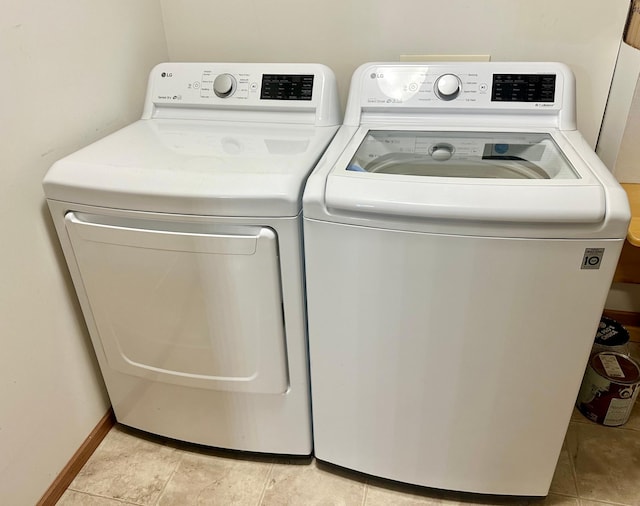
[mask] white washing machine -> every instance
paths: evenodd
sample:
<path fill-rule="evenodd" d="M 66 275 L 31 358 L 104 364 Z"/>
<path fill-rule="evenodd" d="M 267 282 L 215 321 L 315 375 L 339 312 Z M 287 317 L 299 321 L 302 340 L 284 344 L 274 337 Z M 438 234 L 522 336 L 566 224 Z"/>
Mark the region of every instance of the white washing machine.
<path fill-rule="evenodd" d="M 574 77 L 561 63 L 497 63 L 365 64 L 353 77 L 344 125 L 308 181 L 303 204 L 315 453 L 322 460 L 377 476 L 430 487 L 493 494 L 546 496 L 630 218 L 626 195 L 576 129 Z"/>
<path fill-rule="evenodd" d="M 338 129 L 340 119 L 335 76 L 326 66 L 311 64 L 244 64 L 166 63 L 151 70 L 143 119 L 55 163 L 44 178 L 44 189 L 118 422 L 181 440 L 230 449 L 287 454 L 310 454 L 312 447 L 301 233 L 301 196 L 306 179 Z"/>

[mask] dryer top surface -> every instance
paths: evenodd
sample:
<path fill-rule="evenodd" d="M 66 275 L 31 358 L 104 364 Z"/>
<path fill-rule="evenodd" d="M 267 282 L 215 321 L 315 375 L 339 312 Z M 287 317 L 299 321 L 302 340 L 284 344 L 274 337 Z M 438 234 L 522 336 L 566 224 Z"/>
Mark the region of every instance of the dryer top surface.
<path fill-rule="evenodd" d="M 44 179 L 44 187 L 47 198 L 81 204 L 142 211 L 233 216 L 294 216 L 299 213 L 304 182 L 335 133 L 336 126 L 286 125 L 199 120 L 151 119 L 138 121 L 55 163 Z"/>

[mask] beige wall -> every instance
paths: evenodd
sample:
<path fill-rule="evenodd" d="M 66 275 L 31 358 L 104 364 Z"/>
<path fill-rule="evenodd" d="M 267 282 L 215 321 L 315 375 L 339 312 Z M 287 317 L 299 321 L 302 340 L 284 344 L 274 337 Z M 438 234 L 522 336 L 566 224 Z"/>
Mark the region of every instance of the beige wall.
<path fill-rule="evenodd" d="M 595 145 L 620 40 L 629 4 L 629 0 L 456 0 L 452 1 L 418 0 L 237 0 L 230 2 L 203 0 L 161 0 L 170 57 L 173 61 L 297 61 L 320 62 L 332 67 L 339 80 L 341 96 L 344 104 L 351 74 L 358 64 L 369 61 L 398 60 L 401 54 L 490 54 L 493 60 L 558 60 L 570 65 L 578 80 L 579 127 L 589 142 Z"/>
<path fill-rule="evenodd" d="M 0 505 L 34 505 L 105 412 L 108 404 L 78 307 L 44 201 L 40 182 L 48 167 L 59 158 L 137 118 L 141 112 L 148 70 L 156 63 L 167 58 L 159 0 L 64 0 L 56 3 L 43 0 L 10 0 L 3 2 L 0 20 L 0 224 L 1 236 L 0 261 Z"/>

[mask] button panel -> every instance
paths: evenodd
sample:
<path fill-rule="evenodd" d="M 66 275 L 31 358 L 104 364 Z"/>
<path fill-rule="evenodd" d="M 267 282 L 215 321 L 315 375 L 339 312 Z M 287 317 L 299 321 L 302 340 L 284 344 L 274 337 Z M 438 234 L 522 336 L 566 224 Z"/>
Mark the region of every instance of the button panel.
<path fill-rule="evenodd" d="M 168 62 L 159 64 L 151 70 L 142 118 L 203 119 L 237 119 L 241 121 L 311 124 L 319 126 L 331 126 L 340 124 L 341 120 L 335 77 L 331 69 L 321 64 L 309 63 L 245 63 L 223 62 Z"/>
<path fill-rule="evenodd" d="M 394 65 L 371 67 L 363 73 L 363 92 L 361 100 L 362 107 L 437 108 L 548 109 L 559 109 L 561 105 L 561 97 L 562 75 L 534 69 L 528 72 L 507 74 L 493 71 L 486 66 L 441 64 L 427 65 L 401 65 Z M 508 100 L 502 99 L 508 93 Z"/>
<path fill-rule="evenodd" d="M 158 69 L 153 81 L 153 102 L 158 105 L 189 106 L 227 105 L 248 106 L 259 103 L 261 107 L 283 107 L 274 102 L 288 101 L 287 107 L 305 107 L 314 106 L 316 102 L 316 75 L 308 71 L 297 73 L 295 67 L 277 73 L 268 70 L 280 70 L 280 67 L 266 66 L 265 71 L 251 72 L 238 71 L 239 64 L 226 66 L 217 63 L 217 69 L 193 65 L 176 65 L 173 71 Z"/>

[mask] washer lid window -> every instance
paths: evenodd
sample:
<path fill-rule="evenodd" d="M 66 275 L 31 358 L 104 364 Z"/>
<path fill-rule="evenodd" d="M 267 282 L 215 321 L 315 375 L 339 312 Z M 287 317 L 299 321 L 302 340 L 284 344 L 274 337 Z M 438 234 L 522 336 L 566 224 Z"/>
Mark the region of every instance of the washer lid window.
<path fill-rule="evenodd" d="M 550 135 L 545 133 L 426 132 L 387 130 L 368 131 L 346 170 L 361 172 L 410 176 L 505 179 L 580 179 L 578 175 Z"/>
<path fill-rule="evenodd" d="M 530 225 L 580 223 L 587 224 L 602 223 L 606 214 L 606 196 L 602 185 L 560 132 L 491 132 L 431 131 L 404 129 L 370 129 L 362 125 L 328 176 L 324 191 L 326 208 L 330 214 L 360 216 L 370 220 L 392 220 L 396 217 L 435 220 L 459 220 L 468 223 L 517 223 Z"/>

